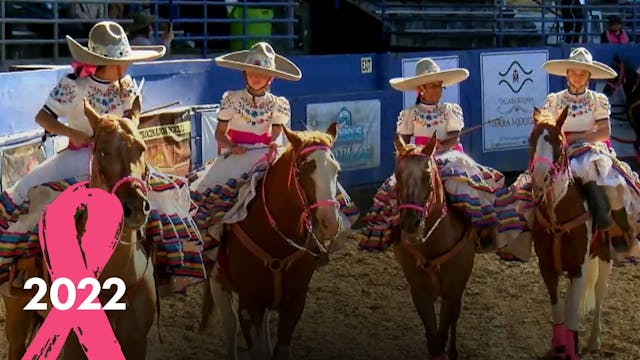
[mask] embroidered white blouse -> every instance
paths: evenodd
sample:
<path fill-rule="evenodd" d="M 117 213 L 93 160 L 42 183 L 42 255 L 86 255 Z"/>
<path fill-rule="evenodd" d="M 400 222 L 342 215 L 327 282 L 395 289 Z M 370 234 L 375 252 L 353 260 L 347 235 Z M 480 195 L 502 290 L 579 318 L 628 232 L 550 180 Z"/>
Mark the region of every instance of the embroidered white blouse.
<path fill-rule="evenodd" d="M 403 135 L 413 135 L 419 144 L 418 138 L 430 138 L 435 132 L 439 139 L 444 139 L 450 131 L 460 131 L 464 128 L 463 113 L 461 108 L 458 104 L 450 103 L 446 103 L 430 105 L 420 103 L 401 111 L 398 117 L 397 126 L 397 133 Z"/>
<path fill-rule="evenodd" d="M 134 100 L 139 91 L 133 80 L 128 74 L 119 81 L 109 82 L 91 76 L 80 78 L 73 74 L 69 74 L 61 79 L 57 85 L 51 91 L 43 107 L 48 112 L 56 118 L 61 117 L 66 119 L 69 127 L 82 132 L 90 136 L 94 134 L 89 122 L 84 113 L 83 99 L 85 96 L 93 108 L 100 114 L 108 113 L 122 115 L 131 108 Z"/>
<path fill-rule="evenodd" d="M 558 117 L 565 107 L 569 107 L 567 118 L 563 126 L 564 132 L 578 132 L 594 130 L 596 121 L 602 119 L 609 119 L 610 115 L 610 104 L 608 98 L 603 94 L 588 89 L 582 94 L 575 95 L 570 93 L 566 89 L 556 93 L 552 93 L 547 96 L 543 109 L 549 111 L 554 119 Z"/>

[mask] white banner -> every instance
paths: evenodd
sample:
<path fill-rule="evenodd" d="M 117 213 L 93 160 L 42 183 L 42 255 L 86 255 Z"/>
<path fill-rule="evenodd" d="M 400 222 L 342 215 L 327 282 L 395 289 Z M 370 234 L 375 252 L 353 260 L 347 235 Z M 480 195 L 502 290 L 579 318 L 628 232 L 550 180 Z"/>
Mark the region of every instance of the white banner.
<path fill-rule="evenodd" d="M 532 116 L 534 106 L 542 107 L 549 92 L 549 86 L 548 75 L 542 68 L 543 63 L 548 60 L 548 52 L 544 50 L 489 53 L 481 53 L 481 76 L 483 120 L 483 150 L 487 152 L 528 147 L 528 138 L 533 123 Z"/>
<path fill-rule="evenodd" d="M 381 104 L 379 99 L 367 100 L 326 103 L 307 104 L 307 129 L 312 130 L 326 131 L 331 122 L 338 121 L 339 129 L 337 141 L 333 146 L 333 151 L 343 170 L 353 170 L 379 167 L 380 161 L 380 139 L 381 117 Z"/>
<path fill-rule="evenodd" d="M 457 104 L 460 104 L 459 83 L 445 88 L 440 102 L 449 102 Z M 441 70 L 451 69 L 460 67 L 459 66 L 458 56 L 444 56 L 440 57 L 430 57 L 437 63 Z M 411 58 L 409 59 L 402 59 L 402 77 L 410 77 L 415 76 L 416 64 L 421 58 Z M 414 105 L 416 101 L 417 95 L 415 91 L 403 92 L 403 101 L 405 109 Z"/>

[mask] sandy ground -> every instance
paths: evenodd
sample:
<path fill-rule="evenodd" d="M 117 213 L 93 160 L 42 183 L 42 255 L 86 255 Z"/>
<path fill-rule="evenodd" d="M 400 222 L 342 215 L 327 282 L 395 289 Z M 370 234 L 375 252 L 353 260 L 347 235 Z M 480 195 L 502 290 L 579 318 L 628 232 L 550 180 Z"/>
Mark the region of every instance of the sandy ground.
<path fill-rule="evenodd" d="M 299 359 L 397 359 L 424 358 L 426 341 L 423 336 L 424 332 L 409 295 L 407 284 L 390 251 L 385 253 L 370 253 L 361 251 L 352 243 L 335 256 L 331 263 L 317 272 L 312 281 L 305 310 L 294 336 L 293 355 Z M 535 359 L 545 353 L 550 339 L 550 311 L 545 288 L 538 273 L 535 260 L 527 264 L 506 264 L 498 262 L 493 255 L 481 255 L 476 258 L 475 268 L 464 296 L 464 304 L 459 323 L 459 349 L 462 359 Z M 224 357 L 222 337 L 217 321 L 214 317 L 205 333 L 197 333 L 202 286 L 197 286 L 186 296 L 175 296 L 163 299 L 160 327 L 164 343 L 160 345 L 155 324 L 149 336 L 149 359 L 220 359 Z M 635 312 L 640 304 L 639 271 L 637 267 L 615 268 L 610 280 L 610 293 L 604 308 L 602 351 L 583 359 L 640 359 L 640 315 Z M 588 336 L 588 318 L 583 324 L 581 335 L 583 344 Z M 4 358 L 7 351 L 3 336 L 0 341 L 0 357 Z M 242 341 L 241 357 L 247 358 Z M 4 321 L 4 313 L 0 310 L 0 324 Z"/>

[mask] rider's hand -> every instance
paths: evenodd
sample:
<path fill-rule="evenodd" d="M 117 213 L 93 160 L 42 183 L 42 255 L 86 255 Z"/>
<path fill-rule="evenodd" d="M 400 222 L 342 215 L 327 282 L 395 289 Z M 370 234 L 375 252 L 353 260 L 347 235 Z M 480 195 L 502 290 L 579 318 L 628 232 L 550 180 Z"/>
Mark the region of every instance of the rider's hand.
<path fill-rule="evenodd" d="M 231 147 L 231 152 L 234 154 L 243 154 L 246 152 L 246 148 L 242 146 L 236 145 L 235 145 Z"/>
<path fill-rule="evenodd" d="M 91 141 L 91 137 L 84 133 L 80 131 L 74 130 L 70 135 L 69 137 L 72 143 L 77 146 L 82 146 L 87 145 Z"/>

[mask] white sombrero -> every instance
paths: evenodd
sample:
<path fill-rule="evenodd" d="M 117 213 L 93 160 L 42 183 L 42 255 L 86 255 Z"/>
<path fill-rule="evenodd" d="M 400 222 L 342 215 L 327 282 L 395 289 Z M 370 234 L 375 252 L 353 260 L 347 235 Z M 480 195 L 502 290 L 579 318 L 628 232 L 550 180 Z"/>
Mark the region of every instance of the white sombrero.
<path fill-rule="evenodd" d="M 591 53 L 587 49 L 580 47 L 573 50 L 570 54 L 569 59 L 555 60 L 551 60 L 544 63 L 543 67 L 549 74 L 566 77 L 568 69 L 580 69 L 590 72 L 592 79 L 609 79 L 617 77 L 617 72 L 605 64 L 593 60 Z"/>
<path fill-rule="evenodd" d="M 462 68 L 458 68 L 443 70 L 430 58 L 423 58 L 417 62 L 416 67 L 415 76 L 411 77 L 405 77 L 393 78 L 389 80 L 390 85 L 396 90 L 405 91 L 412 91 L 424 84 L 435 82 L 442 82 L 444 86 L 452 85 L 460 82 L 468 78 L 469 74 L 468 70 Z"/>
<path fill-rule="evenodd" d="M 166 49 L 163 45 L 155 46 L 130 46 L 127 36 L 123 28 L 119 24 L 109 21 L 103 21 L 94 25 L 89 34 L 88 46 L 84 47 L 68 35 L 66 37 L 67 43 L 72 56 L 76 61 L 93 65 L 114 65 L 153 60 L 164 56 Z"/>
<path fill-rule="evenodd" d="M 272 47 L 267 42 L 259 42 L 254 45 L 248 50 L 237 51 L 224 55 L 215 58 L 216 64 L 222 67 L 237 70 L 246 71 L 250 71 L 287 80 L 296 81 L 300 80 L 302 75 L 300 69 L 292 62 L 283 56 L 276 54 Z"/>

